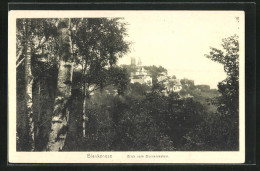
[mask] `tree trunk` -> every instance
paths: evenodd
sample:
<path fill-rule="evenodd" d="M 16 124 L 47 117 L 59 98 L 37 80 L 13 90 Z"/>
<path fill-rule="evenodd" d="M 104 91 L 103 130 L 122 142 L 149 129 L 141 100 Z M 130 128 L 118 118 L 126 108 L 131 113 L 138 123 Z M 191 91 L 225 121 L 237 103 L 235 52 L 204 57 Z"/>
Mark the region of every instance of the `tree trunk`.
<path fill-rule="evenodd" d="M 38 92 L 37 94 L 38 98 L 38 114 L 36 123 L 38 123 L 36 126 L 36 133 L 35 137 L 38 138 L 40 129 L 40 125 L 41 113 L 41 84 L 40 79 L 37 84 L 37 88 Z"/>
<path fill-rule="evenodd" d="M 86 119 L 87 121 L 86 106 L 87 97 L 86 90 L 86 83 L 84 83 L 83 90 L 83 104 L 82 108 L 83 106 L 82 110 L 83 116 L 82 114 L 83 120 L 82 124 L 83 134 L 83 140 L 86 136 Z"/>
<path fill-rule="evenodd" d="M 25 90 L 25 95 L 26 111 L 28 123 L 29 130 L 28 128 L 29 137 L 29 141 L 28 144 L 31 151 L 33 151 L 35 150 L 34 133 L 34 127 L 33 114 L 32 103 L 33 105 L 32 98 L 32 87 L 34 79 L 32 75 L 31 66 L 31 40 L 31 20 L 29 19 L 27 19 L 26 26 L 26 34 L 27 38 L 26 39 L 26 45 L 25 64 Z"/>
<path fill-rule="evenodd" d="M 67 134 L 68 128 L 69 113 L 68 106 L 68 101 L 71 95 L 71 86 L 73 73 L 73 69 L 72 46 L 71 40 L 70 23 L 70 19 L 60 19 L 58 24 L 59 52 L 59 66 L 57 84 L 57 91 L 54 104 L 54 109 L 51 124 L 51 130 L 49 136 L 49 140 L 47 146 L 47 151 L 61 151 L 64 146 Z"/>

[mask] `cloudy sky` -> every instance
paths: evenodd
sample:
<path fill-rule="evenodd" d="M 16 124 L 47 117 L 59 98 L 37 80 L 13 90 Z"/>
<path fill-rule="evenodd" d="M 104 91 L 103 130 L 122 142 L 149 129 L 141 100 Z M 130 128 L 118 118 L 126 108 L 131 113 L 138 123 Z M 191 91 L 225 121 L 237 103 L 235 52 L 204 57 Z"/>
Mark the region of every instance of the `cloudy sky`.
<path fill-rule="evenodd" d="M 242 26 L 236 17 L 243 17 L 243 12 L 207 11 L 202 12 L 194 11 L 141 11 L 137 11 L 135 12 L 123 13 L 124 21 L 128 23 L 128 31 L 129 37 L 126 39 L 133 42 L 130 53 L 121 59 L 119 60 L 119 64 L 130 64 L 130 58 L 132 57 L 141 58 L 143 65 L 161 65 L 167 69 L 169 75 L 175 75 L 179 78 L 186 78 L 194 80 L 196 84 L 206 84 L 211 86 L 211 88 L 217 88 L 218 83 L 226 78 L 226 75 L 223 69 L 223 65 L 214 62 L 203 55 L 209 53 L 209 47 L 220 47 L 222 37 L 223 38 L 228 37 L 236 33 L 239 35 Z"/>

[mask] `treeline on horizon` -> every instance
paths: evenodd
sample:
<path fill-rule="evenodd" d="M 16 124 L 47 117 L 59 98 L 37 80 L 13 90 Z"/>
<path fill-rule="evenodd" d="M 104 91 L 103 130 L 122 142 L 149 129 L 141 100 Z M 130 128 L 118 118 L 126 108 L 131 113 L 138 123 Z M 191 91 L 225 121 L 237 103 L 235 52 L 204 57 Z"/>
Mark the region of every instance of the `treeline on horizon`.
<path fill-rule="evenodd" d="M 169 92 L 166 96 L 164 85 L 157 80 L 158 76 L 167 70 L 163 67 L 145 66 L 152 75 L 152 86 L 137 83 L 131 84 L 129 79 L 131 68 L 116 66 L 117 60 L 129 52 L 130 43 L 125 40 L 127 30 L 122 19 L 116 18 L 74 18 L 72 19 L 18 19 L 16 35 L 17 59 L 17 142 L 17 151 L 197 151 L 231 151 L 239 149 L 238 132 L 238 39 L 236 35 L 222 40 L 223 49 L 210 48 L 210 53 L 205 57 L 222 64 L 228 77 L 218 84 L 218 90 L 211 89 L 206 85 L 194 85 L 193 80 L 181 79 L 182 89 L 179 93 Z M 182 98 L 189 94 L 190 98 Z"/>

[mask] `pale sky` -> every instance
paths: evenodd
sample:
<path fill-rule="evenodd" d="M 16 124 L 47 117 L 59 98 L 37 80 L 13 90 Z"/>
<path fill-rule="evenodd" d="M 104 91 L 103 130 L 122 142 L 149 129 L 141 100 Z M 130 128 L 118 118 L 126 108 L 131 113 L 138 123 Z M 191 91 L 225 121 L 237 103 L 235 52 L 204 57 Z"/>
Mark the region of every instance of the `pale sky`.
<path fill-rule="evenodd" d="M 65 11 L 16 11 L 18 17 L 40 18 L 51 18 L 68 16 L 72 18 L 84 17 L 89 18 L 110 17 L 108 18 L 119 17 L 123 17 L 125 22 L 129 23 L 127 26 L 129 37 L 125 38 L 132 42 L 131 52 L 119 60 L 118 64 L 130 64 L 130 57 L 141 58 L 143 65 L 153 65 L 166 67 L 169 75 L 176 75 L 177 79 L 186 78 L 194 80 L 195 84 L 206 84 L 211 86 L 211 88 L 217 88 L 218 83 L 226 78 L 223 66 L 206 58 L 203 54 L 208 54 L 210 50 L 209 47 L 220 47 L 221 39 L 228 37 L 236 33 L 239 37 L 240 45 L 240 56 L 244 57 L 244 11 L 198 11 L 158 10 L 154 11 L 148 10 L 144 11 L 138 10 L 130 10 L 122 11 L 118 10 L 110 11 L 97 11 L 93 10 L 87 11 Z M 239 23 L 236 18 L 239 17 Z M 15 40 L 15 36 L 12 40 Z"/>
<path fill-rule="evenodd" d="M 126 39 L 134 43 L 131 45 L 131 52 L 119 60 L 119 64 L 130 64 L 130 58 L 132 57 L 141 58 L 143 65 L 161 65 L 167 69 L 169 75 L 176 75 L 178 79 L 185 78 L 194 80 L 195 84 L 205 84 L 210 85 L 211 88 L 217 88 L 217 83 L 227 78 L 222 65 L 212 61 L 203 55 L 206 54 L 210 51 L 209 47 L 220 47 L 221 39 L 228 37 L 236 33 L 239 35 L 241 24 L 236 19 L 236 17 L 240 17 L 244 14 L 242 12 L 208 11 L 156 11 L 151 12 L 145 11 L 136 11 L 129 13 L 123 13 L 124 21 L 128 23 L 128 31 L 129 37 Z"/>

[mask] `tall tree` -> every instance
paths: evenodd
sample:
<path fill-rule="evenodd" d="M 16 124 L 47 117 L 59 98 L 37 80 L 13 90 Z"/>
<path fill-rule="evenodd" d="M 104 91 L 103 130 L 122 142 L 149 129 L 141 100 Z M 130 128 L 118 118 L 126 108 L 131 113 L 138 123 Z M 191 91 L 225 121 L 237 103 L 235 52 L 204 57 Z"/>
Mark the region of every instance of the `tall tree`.
<path fill-rule="evenodd" d="M 17 77 L 16 75 L 17 83 L 17 140 L 17 150 L 37 150 L 37 135 L 34 135 L 34 127 L 36 127 L 36 132 L 39 132 L 39 122 L 37 114 L 39 113 L 37 105 L 39 105 L 35 99 L 39 95 L 35 96 L 35 90 L 39 82 L 43 80 L 46 75 L 45 71 L 49 69 L 54 64 L 45 60 L 48 57 L 41 55 L 43 51 L 43 47 L 48 45 L 48 47 L 54 43 L 55 43 L 54 37 L 57 37 L 55 33 L 56 28 L 55 23 L 56 19 L 17 19 L 16 30 L 16 59 Z M 52 47 L 56 50 L 55 46 Z"/>
<path fill-rule="evenodd" d="M 221 94 L 222 94 L 220 102 L 222 105 L 219 106 L 219 111 L 226 115 L 236 115 L 238 112 L 238 100 L 239 90 L 238 92 L 239 86 L 239 46 L 238 37 L 237 35 L 233 35 L 233 36 L 226 38 L 222 40 L 222 44 L 223 50 L 218 49 L 214 48 L 211 47 L 210 55 L 206 55 L 206 57 L 212 60 L 220 63 L 224 65 L 224 70 L 227 74 L 227 78 L 218 84 L 218 88 Z"/>
<path fill-rule="evenodd" d="M 28 129 L 29 135 L 29 146 L 32 152 L 35 148 L 34 135 L 34 129 L 33 112 L 32 103 L 33 105 L 32 98 L 32 87 L 34 79 L 33 75 L 32 74 L 31 60 L 32 52 L 32 45 L 31 26 L 31 19 L 26 19 L 26 25 L 25 23 L 26 31 L 26 36 L 25 59 L 25 94 L 26 112 L 28 120 L 28 124 L 29 130 Z"/>
<path fill-rule="evenodd" d="M 222 40 L 222 48 L 224 49 L 219 49 L 211 47 L 211 51 L 206 57 L 216 62 L 220 63 L 224 65 L 224 70 L 227 74 L 227 78 L 218 84 L 218 89 L 221 94 L 221 96 L 217 98 L 214 102 L 218 107 L 218 111 L 221 115 L 222 119 L 224 119 L 229 128 L 226 129 L 230 131 L 226 131 L 224 139 L 226 140 L 227 146 L 233 149 L 238 149 L 238 139 L 239 129 L 238 125 L 239 117 L 238 118 L 239 110 L 239 43 L 237 34 L 229 37 Z"/>
<path fill-rule="evenodd" d="M 52 118 L 51 123 L 51 129 L 47 146 L 47 151 L 61 151 L 63 148 L 66 139 L 68 127 L 69 113 L 68 106 L 68 101 L 71 95 L 71 87 L 73 72 L 73 67 L 74 61 L 72 54 L 72 49 L 71 34 L 70 27 L 71 19 L 59 19 L 58 24 L 58 33 L 59 55 L 59 65 L 57 85 L 57 90 L 54 105 L 54 109 Z"/>
<path fill-rule="evenodd" d="M 85 115 L 80 115 L 86 119 L 86 103 L 89 92 L 97 89 L 101 89 L 108 85 L 112 84 L 118 88 L 118 94 L 122 93 L 127 81 L 128 77 L 124 71 L 114 67 L 118 58 L 127 52 L 129 43 L 124 40 L 126 33 L 125 24 L 117 19 L 97 18 L 95 19 L 73 19 L 69 24 L 62 20 L 58 19 L 31 19 L 32 23 L 30 28 L 31 34 L 29 50 L 27 54 L 26 38 L 28 38 L 22 28 L 21 20 L 18 20 L 17 29 L 17 67 L 19 75 L 24 75 L 25 66 L 31 60 L 30 66 L 31 73 L 25 78 L 28 80 L 34 76 L 30 83 L 32 87 L 31 97 L 35 93 L 34 103 L 31 103 L 33 109 L 37 115 L 28 115 L 38 123 L 35 123 L 37 139 L 36 144 L 36 150 L 62 150 L 65 141 L 68 124 L 68 118 L 62 116 L 69 116 L 68 107 L 68 100 L 70 96 L 71 82 L 73 64 L 78 73 L 79 69 L 82 73 L 79 80 L 84 98 L 82 106 L 85 106 L 82 111 Z M 25 149 L 28 144 L 29 139 L 27 133 L 25 138 L 21 137 L 24 131 L 18 129 L 19 149 Z M 27 84 L 24 83 L 25 79 L 16 78 L 22 82 L 23 91 Z M 17 103 L 26 103 L 23 97 Z M 23 110 L 18 109 L 19 118 Z M 30 59 L 25 57 L 30 52 Z M 47 135 L 50 129 L 49 124 L 51 125 L 51 133 Z M 57 83 L 57 93 L 54 91 Z M 25 122 L 18 123 L 19 127 Z M 47 106 L 41 110 L 40 106 Z M 27 116 L 23 119 L 28 122 Z M 52 109 L 52 104 L 54 102 L 54 109 Z M 18 92 L 19 98 L 22 96 Z M 22 108 L 26 109 L 25 104 Z M 72 61 L 76 59 L 75 63 Z M 114 68 L 114 70 L 109 69 Z"/>
<path fill-rule="evenodd" d="M 127 35 L 126 32 L 125 23 L 122 23 L 119 18 L 108 19 L 106 18 L 91 18 L 87 19 L 86 18 L 82 19 L 73 19 L 73 42 L 75 45 L 75 53 L 77 57 L 77 65 L 80 69 L 82 74 L 81 80 L 83 101 L 82 104 L 82 125 L 83 129 L 82 134 L 83 138 L 86 137 L 86 122 L 88 118 L 86 112 L 86 103 L 89 92 L 90 87 L 94 89 L 101 89 L 108 85 L 113 83 L 111 79 L 109 79 L 107 74 L 113 72 L 109 72 L 109 68 L 114 66 L 113 65 L 117 62 L 118 58 L 122 57 L 128 50 L 129 43 L 123 39 Z"/>

